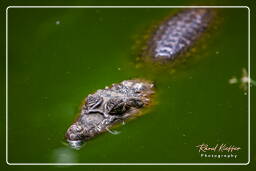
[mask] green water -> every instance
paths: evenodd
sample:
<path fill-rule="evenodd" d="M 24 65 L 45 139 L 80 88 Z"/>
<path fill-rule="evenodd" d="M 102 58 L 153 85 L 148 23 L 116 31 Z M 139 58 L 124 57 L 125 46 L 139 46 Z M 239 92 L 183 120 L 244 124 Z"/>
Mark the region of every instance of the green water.
<path fill-rule="evenodd" d="M 175 71 L 173 74 L 172 68 L 157 69 L 146 64 L 136 67 L 136 56 L 132 49 L 137 37 L 143 35 L 151 24 L 160 20 L 174 11 L 176 9 L 9 9 L 9 19 L 8 92 L 8 159 L 9 163 L 53 163 L 60 162 L 83 163 L 224 163 L 246 163 L 248 159 L 248 97 L 237 84 L 231 85 L 228 81 L 233 76 L 240 77 L 242 73 L 242 68 L 247 68 L 248 56 L 248 37 L 247 9 L 221 9 L 218 18 L 221 22 L 217 30 L 203 43 L 207 46 L 202 52 L 198 51 L 179 66 L 174 67 Z M 73 121 L 82 101 L 88 94 L 113 83 L 132 78 L 138 77 L 153 80 L 156 85 L 156 105 L 150 109 L 147 114 L 116 129 L 122 133 L 115 135 L 106 133 L 90 141 L 79 151 L 74 150 L 65 144 L 64 137 L 66 130 Z M 241 147 L 240 152 L 235 152 L 239 158 L 223 159 L 201 158 L 196 146 L 203 143 L 213 145 L 222 143 Z"/>

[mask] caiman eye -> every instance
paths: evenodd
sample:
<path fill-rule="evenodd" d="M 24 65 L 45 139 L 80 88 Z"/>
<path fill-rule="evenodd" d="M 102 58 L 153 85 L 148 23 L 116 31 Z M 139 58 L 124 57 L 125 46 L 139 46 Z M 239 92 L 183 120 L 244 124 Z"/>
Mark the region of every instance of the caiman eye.
<path fill-rule="evenodd" d="M 124 113 L 125 112 L 125 108 L 124 103 L 120 103 L 120 104 L 115 105 L 111 110 L 109 113 L 113 115 L 119 115 Z"/>
<path fill-rule="evenodd" d="M 130 101 L 130 105 L 134 107 L 139 108 L 143 107 L 144 104 L 141 100 L 133 99 Z"/>

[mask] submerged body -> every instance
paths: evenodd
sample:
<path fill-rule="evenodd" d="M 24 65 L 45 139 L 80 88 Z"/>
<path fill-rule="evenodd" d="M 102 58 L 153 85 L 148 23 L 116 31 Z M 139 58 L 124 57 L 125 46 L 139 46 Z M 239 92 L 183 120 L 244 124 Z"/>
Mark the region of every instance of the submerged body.
<path fill-rule="evenodd" d="M 195 42 L 201 35 L 205 30 L 209 24 L 213 16 L 212 9 L 200 8 L 190 8 L 192 9 L 187 9 L 178 13 L 162 24 L 158 28 L 153 36 L 150 40 L 146 51 L 146 55 L 158 60 L 164 59 L 171 60 L 175 59 L 179 54 L 183 52 Z"/>
<path fill-rule="evenodd" d="M 147 106 L 151 101 L 151 96 L 153 93 L 153 84 L 148 81 L 142 80 L 127 80 L 118 84 L 114 84 L 110 87 L 103 89 L 98 90 L 93 94 L 88 95 L 83 106 L 79 117 L 76 122 L 71 125 L 68 129 L 66 134 L 66 138 L 72 147 L 77 148 L 86 140 L 90 139 L 99 134 L 106 131 L 114 125 L 119 122 L 121 122 L 133 117 L 138 113 L 140 108 Z"/>

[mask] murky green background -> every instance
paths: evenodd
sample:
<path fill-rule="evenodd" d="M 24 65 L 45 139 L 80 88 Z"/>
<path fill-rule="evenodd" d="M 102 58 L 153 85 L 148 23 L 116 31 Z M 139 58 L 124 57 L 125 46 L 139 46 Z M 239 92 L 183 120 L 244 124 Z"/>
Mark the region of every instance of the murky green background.
<path fill-rule="evenodd" d="M 212 33 L 205 43 L 206 47 L 197 46 L 197 52 L 184 63 L 174 67 L 176 72 L 172 73 L 172 69 L 154 69 L 147 65 L 138 68 L 134 68 L 136 55 L 132 48 L 149 27 L 174 11 L 165 9 L 159 10 L 106 10 L 102 11 L 69 9 L 49 10 L 15 10 L 9 12 L 9 51 L 9 162 L 247 162 L 247 97 L 238 85 L 229 85 L 228 80 L 233 76 L 240 77 L 242 68 L 247 66 L 247 18 L 245 9 L 227 10 L 221 11 L 220 22 L 218 29 Z M 79 151 L 70 150 L 63 142 L 63 134 L 74 118 L 80 103 L 87 94 L 114 82 L 120 81 L 129 77 L 143 77 L 154 80 L 157 85 L 158 95 L 156 100 L 158 104 L 146 115 L 133 121 L 118 129 L 122 133 L 116 136 L 109 134 L 105 134 L 91 141 Z M 53 0 L 38 1 L 30 0 L 0 1 L 1 12 L 0 21 L 0 33 L 2 38 L 0 42 L 1 64 L 0 70 L 1 94 L 0 102 L 1 106 L 0 124 L 1 138 L 0 144 L 1 148 L 0 163 L 1 170 L 112 170 L 172 170 L 253 170 L 255 166 L 255 137 L 253 133 L 255 129 L 255 87 L 251 87 L 251 163 L 246 166 L 69 166 L 10 166 L 5 163 L 5 36 L 5 8 L 9 5 L 249 5 L 251 10 L 251 17 L 256 18 L 254 1 L 230 0 L 217 1 L 193 0 L 146 0 L 142 1 L 134 0 L 125 1 L 111 0 L 104 1 L 82 0 L 67 1 Z M 207 160 L 201 158 L 195 146 L 203 142 L 210 144 L 221 143 L 229 143 L 242 147 L 237 160 Z M 251 18 L 251 76 L 255 79 L 255 31 L 256 22 Z M 60 24 L 56 25 L 57 20 Z"/>
<path fill-rule="evenodd" d="M 247 68 L 248 54 L 247 8 L 241 9 L 220 9 L 218 18 L 220 21 L 218 29 L 203 42 L 207 49 L 197 46 L 197 52 L 190 56 L 185 62 L 171 68 L 157 69 L 145 64 L 136 67 L 136 53 L 133 48 L 136 38 L 142 36 L 153 23 L 159 21 L 176 9 L 9 9 L 9 59 L 8 63 L 9 79 L 8 114 L 9 126 L 8 130 L 9 140 L 8 146 L 10 163 L 51 163 L 60 162 L 103 163 L 185 163 L 223 162 L 246 163 L 248 159 L 248 139 L 247 135 L 248 123 L 248 97 L 238 85 L 230 85 L 228 81 L 232 76 L 241 77 L 242 68 Z M 70 149 L 65 143 L 63 137 L 67 128 L 73 121 L 82 101 L 88 94 L 113 83 L 132 78 L 140 77 L 155 81 L 157 92 L 156 105 L 145 115 L 117 129 L 122 132 L 118 135 L 104 134 L 90 141 L 79 151 Z M 241 151 L 233 153 L 239 155 L 237 159 L 213 159 L 201 158 L 196 146 L 203 143 L 211 145 L 224 143 L 241 147 Z M 172 74 L 172 68 L 176 70 Z"/>

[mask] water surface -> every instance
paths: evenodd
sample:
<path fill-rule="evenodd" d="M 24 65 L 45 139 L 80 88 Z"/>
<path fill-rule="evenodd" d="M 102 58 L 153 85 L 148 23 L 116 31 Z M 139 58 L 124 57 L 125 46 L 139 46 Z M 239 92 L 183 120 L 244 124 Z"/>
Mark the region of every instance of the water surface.
<path fill-rule="evenodd" d="M 218 162 L 247 162 L 248 96 L 236 85 L 230 85 L 228 81 L 233 76 L 241 77 L 242 68 L 247 68 L 248 55 L 247 30 L 247 8 L 241 9 L 220 9 L 218 29 L 199 45 L 194 48 L 198 50 L 177 66 L 160 68 L 140 62 L 136 63 L 137 51 L 133 48 L 138 38 L 142 37 L 150 27 L 175 11 L 177 9 L 9 9 L 9 86 L 8 138 L 9 163 L 52 163 L 56 162 L 105 163 L 111 162 L 116 163 L 151 163 Z M 131 78 L 146 78 L 155 82 L 157 90 L 156 105 L 149 110 L 147 114 L 117 129 L 122 132 L 118 135 L 104 134 L 90 141 L 79 151 L 74 150 L 65 144 L 64 137 L 66 130 L 73 121 L 79 110 L 81 102 L 88 94 L 113 83 Z M 213 159 L 201 158 L 196 145 L 206 143 L 213 145 L 222 143 L 239 146 L 242 150 L 236 153 L 240 156 L 236 159 Z"/>

